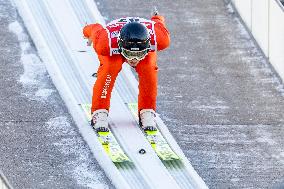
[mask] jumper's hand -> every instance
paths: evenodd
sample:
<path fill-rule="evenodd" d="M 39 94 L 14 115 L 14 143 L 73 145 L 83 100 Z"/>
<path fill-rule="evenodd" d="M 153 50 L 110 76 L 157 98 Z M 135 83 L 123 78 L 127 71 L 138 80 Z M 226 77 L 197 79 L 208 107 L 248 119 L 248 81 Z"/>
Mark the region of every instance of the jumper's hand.
<path fill-rule="evenodd" d="M 91 46 L 92 44 L 92 39 L 88 38 L 87 45 L 87 46 Z"/>
<path fill-rule="evenodd" d="M 84 40 L 85 39 L 89 40 L 87 42 L 87 46 L 91 46 L 92 44 L 92 39 L 90 38 L 88 38 L 84 36 Z"/>
<path fill-rule="evenodd" d="M 156 6 L 154 6 L 152 12 L 153 17 L 154 16 L 159 15 L 159 13 Z"/>
<path fill-rule="evenodd" d="M 85 33 L 85 29 L 88 25 L 87 21 L 86 20 L 85 25 L 83 30 L 84 36 L 83 35 L 84 39 L 85 39 L 89 40 L 87 42 L 87 46 L 91 46 L 92 45 L 92 41 L 90 37 L 87 37 Z"/>

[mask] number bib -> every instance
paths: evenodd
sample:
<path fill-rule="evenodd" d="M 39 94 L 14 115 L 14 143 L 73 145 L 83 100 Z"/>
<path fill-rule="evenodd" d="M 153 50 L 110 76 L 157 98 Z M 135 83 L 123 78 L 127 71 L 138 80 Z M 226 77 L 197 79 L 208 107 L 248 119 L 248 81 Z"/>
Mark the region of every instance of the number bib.
<path fill-rule="evenodd" d="M 150 40 L 151 44 L 150 49 L 151 52 L 156 51 L 157 48 L 155 31 L 154 30 L 154 26 L 155 22 L 153 21 L 142 18 L 136 17 L 124 17 L 126 18 L 122 18 L 114 20 L 113 21 L 106 25 L 106 28 L 108 33 L 110 52 L 110 56 L 112 56 L 114 54 L 120 54 L 118 51 L 118 39 L 119 33 L 122 27 L 126 24 L 132 22 L 138 22 L 145 25 L 148 29 L 150 36 Z"/>

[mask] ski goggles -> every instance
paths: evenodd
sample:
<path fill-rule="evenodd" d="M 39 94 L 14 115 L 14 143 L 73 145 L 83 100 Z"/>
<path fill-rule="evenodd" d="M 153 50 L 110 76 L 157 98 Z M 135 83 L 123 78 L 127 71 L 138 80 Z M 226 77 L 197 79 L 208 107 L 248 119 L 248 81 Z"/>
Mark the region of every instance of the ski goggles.
<path fill-rule="evenodd" d="M 139 51 L 134 51 L 128 50 L 124 48 L 121 48 L 121 53 L 126 59 L 131 60 L 136 59 L 140 61 L 140 60 L 144 59 L 147 54 L 148 54 L 149 50 L 150 49 L 147 49 Z"/>

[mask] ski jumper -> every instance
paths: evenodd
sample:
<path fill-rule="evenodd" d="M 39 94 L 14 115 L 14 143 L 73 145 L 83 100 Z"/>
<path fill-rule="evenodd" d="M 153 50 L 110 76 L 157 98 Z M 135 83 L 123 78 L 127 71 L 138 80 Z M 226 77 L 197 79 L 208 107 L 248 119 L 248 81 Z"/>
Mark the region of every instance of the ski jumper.
<path fill-rule="evenodd" d="M 100 65 L 97 72 L 97 79 L 94 85 L 93 90 L 92 105 L 91 112 L 100 109 L 105 109 L 109 110 L 111 94 L 116 78 L 122 68 L 122 64 L 127 61 L 118 51 L 117 37 L 121 28 L 127 23 L 135 21 L 145 24 L 150 33 L 151 49 L 144 59 L 139 62 L 134 68 L 138 74 L 139 82 L 138 109 L 139 111 L 143 109 L 151 109 L 156 110 L 157 84 L 158 81 L 157 50 L 162 50 L 168 47 L 170 42 L 170 38 L 169 33 L 165 25 L 164 16 L 156 15 L 149 20 L 135 17 L 136 18 L 130 17 L 122 18 L 115 20 L 108 24 L 105 28 L 99 24 L 91 24 L 84 27 L 83 32 L 84 36 L 93 42 L 93 47 L 97 54 L 100 62 Z"/>

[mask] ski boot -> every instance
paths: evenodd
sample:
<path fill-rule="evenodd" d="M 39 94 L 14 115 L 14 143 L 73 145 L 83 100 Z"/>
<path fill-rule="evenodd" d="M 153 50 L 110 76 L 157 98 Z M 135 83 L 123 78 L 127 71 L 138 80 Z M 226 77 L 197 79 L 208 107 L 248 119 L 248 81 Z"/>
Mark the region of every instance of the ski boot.
<path fill-rule="evenodd" d="M 157 131 L 157 125 L 155 119 L 156 115 L 154 110 L 150 109 L 144 109 L 140 111 L 140 113 L 139 122 L 141 127 L 145 132 L 148 131 Z"/>
<path fill-rule="evenodd" d="M 100 109 L 98 110 L 97 110 L 92 113 L 92 117 L 91 124 L 97 133 L 100 132 L 109 132 L 108 121 L 108 111 L 105 109 Z"/>

